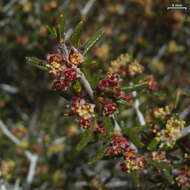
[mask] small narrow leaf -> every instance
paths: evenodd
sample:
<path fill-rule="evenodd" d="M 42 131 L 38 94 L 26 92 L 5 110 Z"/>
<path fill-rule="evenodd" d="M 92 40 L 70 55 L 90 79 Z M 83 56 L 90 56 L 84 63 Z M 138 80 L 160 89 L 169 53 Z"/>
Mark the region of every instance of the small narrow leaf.
<path fill-rule="evenodd" d="M 107 130 L 108 134 L 111 135 L 114 130 L 114 126 L 112 121 L 111 118 L 107 117 L 103 117 L 103 121 Z"/>
<path fill-rule="evenodd" d="M 140 83 L 142 84 L 138 84 L 126 87 L 123 87 L 122 90 L 124 90 L 128 92 L 130 92 L 142 89 L 148 86 L 148 84 L 146 83 Z"/>
<path fill-rule="evenodd" d="M 96 32 L 94 36 L 84 45 L 84 50 L 83 55 L 86 56 L 86 55 L 91 49 L 103 36 L 105 32 L 101 30 L 97 32 Z"/>
<path fill-rule="evenodd" d="M 181 94 L 180 90 L 177 90 L 176 96 L 175 100 L 174 109 L 177 109 L 178 106 L 180 101 L 181 95 Z"/>
<path fill-rule="evenodd" d="M 135 171 L 132 171 L 131 174 L 132 179 L 133 183 L 137 188 L 140 184 L 139 174 Z"/>
<path fill-rule="evenodd" d="M 170 172 L 169 170 L 165 170 L 164 172 L 164 176 L 170 184 L 173 184 L 174 182 L 173 177 Z"/>
<path fill-rule="evenodd" d="M 47 26 L 48 31 L 49 31 L 52 38 L 56 39 L 58 35 L 57 32 L 56 28 L 55 27 L 51 27 L 47 25 L 46 28 Z"/>
<path fill-rule="evenodd" d="M 64 40 L 65 36 L 65 27 L 64 29 L 65 23 L 65 19 L 63 14 L 61 14 L 59 18 L 58 26 L 59 36 L 60 41 Z"/>
<path fill-rule="evenodd" d="M 151 159 L 148 159 L 148 164 L 159 168 L 166 169 L 170 169 L 171 167 L 171 165 L 167 163 L 162 162 L 158 162 Z"/>
<path fill-rule="evenodd" d="M 31 65 L 40 69 L 41 70 L 49 71 L 47 70 L 49 70 L 46 66 L 45 68 L 46 61 L 38 59 L 39 58 L 33 57 L 26 57 L 26 62 Z"/>
<path fill-rule="evenodd" d="M 137 147 L 142 148 L 145 146 L 140 137 L 139 131 L 140 133 L 140 131 L 134 129 L 136 128 L 126 128 L 122 127 L 122 129 L 123 133 L 127 135 L 128 137 Z"/>
<path fill-rule="evenodd" d="M 147 148 L 150 152 L 151 151 L 156 148 L 159 143 L 160 142 L 155 139 L 154 139 L 148 144 Z"/>
<path fill-rule="evenodd" d="M 81 141 L 79 142 L 76 148 L 77 151 L 79 151 L 83 149 L 89 142 L 92 136 L 92 132 L 88 129 L 83 133 Z"/>
<path fill-rule="evenodd" d="M 95 163 L 103 158 L 105 154 L 105 146 L 104 149 L 98 153 L 95 157 L 96 158 L 94 158 L 88 162 L 88 164 L 92 164 Z"/>
<path fill-rule="evenodd" d="M 72 44 L 74 47 L 78 47 L 80 40 L 80 38 L 81 32 L 85 23 L 85 22 L 83 19 L 82 22 L 81 20 L 75 28 L 71 36 L 70 40 Z"/>

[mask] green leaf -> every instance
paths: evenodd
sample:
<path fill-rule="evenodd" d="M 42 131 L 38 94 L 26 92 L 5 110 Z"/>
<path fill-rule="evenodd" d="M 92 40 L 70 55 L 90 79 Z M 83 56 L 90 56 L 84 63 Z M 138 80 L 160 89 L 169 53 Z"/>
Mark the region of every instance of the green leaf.
<path fill-rule="evenodd" d="M 26 62 L 31 65 L 38 68 L 38 69 L 48 71 L 49 69 L 45 66 L 46 62 L 46 61 L 38 59 L 39 58 L 33 57 L 26 57 Z"/>
<path fill-rule="evenodd" d="M 148 159 L 148 164 L 159 168 L 166 169 L 170 169 L 171 167 L 171 165 L 167 163 L 162 162 L 158 162 L 151 159 Z"/>
<path fill-rule="evenodd" d="M 179 90 L 177 90 L 176 96 L 175 100 L 174 109 L 177 109 L 178 106 L 180 101 L 181 95 L 181 91 Z"/>
<path fill-rule="evenodd" d="M 105 32 L 101 30 L 97 32 L 96 32 L 94 36 L 84 45 L 84 50 L 83 55 L 86 56 L 86 55 L 91 49 L 103 36 Z"/>
<path fill-rule="evenodd" d="M 58 26 L 59 36 L 60 41 L 64 40 L 65 36 L 65 18 L 63 14 L 61 14 L 59 18 Z"/>
<path fill-rule="evenodd" d="M 173 177 L 170 172 L 169 170 L 165 170 L 164 172 L 164 176 L 170 184 L 173 184 L 174 182 Z"/>
<path fill-rule="evenodd" d="M 114 130 L 114 126 L 111 118 L 109 117 L 103 117 L 103 121 L 105 125 L 109 135 L 111 135 Z"/>
<path fill-rule="evenodd" d="M 122 129 L 123 133 L 127 135 L 130 140 L 139 148 L 143 148 L 145 146 L 143 142 L 141 141 L 140 134 L 139 134 L 141 130 L 142 129 L 138 129 L 141 127 L 129 128 L 122 127 Z M 142 128 L 143 131 L 145 128 Z"/>
<path fill-rule="evenodd" d="M 58 33 L 57 35 L 57 31 L 55 27 L 51 27 L 47 25 L 46 27 L 50 33 L 50 34 L 53 39 L 57 39 Z"/>
<path fill-rule="evenodd" d="M 155 139 L 154 139 L 148 144 L 147 148 L 150 152 L 151 151 L 156 148 L 159 143 L 160 142 Z"/>
<path fill-rule="evenodd" d="M 80 93 L 82 89 L 82 88 L 81 84 L 78 80 L 74 82 L 72 86 L 72 89 L 75 91 L 73 92 Z"/>
<path fill-rule="evenodd" d="M 122 90 L 124 90 L 128 92 L 130 92 L 142 89 L 148 86 L 148 83 L 140 83 L 142 84 L 138 84 L 126 87 L 123 87 Z"/>
<path fill-rule="evenodd" d="M 106 150 L 104 146 L 103 149 L 103 150 L 98 153 L 95 157 L 96 158 L 94 158 L 88 162 L 88 164 L 92 164 L 95 163 L 103 158 L 105 154 L 105 150 Z"/>
<path fill-rule="evenodd" d="M 83 133 L 81 141 L 79 142 L 76 148 L 77 151 L 79 151 L 83 149 L 89 142 L 92 136 L 92 131 L 88 129 Z"/>
<path fill-rule="evenodd" d="M 134 185 L 137 187 L 140 185 L 140 180 L 139 175 L 136 171 L 132 171 L 131 174 L 132 180 Z"/>
<path fill-rule="evenodd" d="M 78 47 L 80 40 L 80 38 L 81 32 L 85 23 L 85 21 L 83 20 L 79 22 L 75 28 L 71 36 L 70 40 L 71 44 L 75 47 Z"/>

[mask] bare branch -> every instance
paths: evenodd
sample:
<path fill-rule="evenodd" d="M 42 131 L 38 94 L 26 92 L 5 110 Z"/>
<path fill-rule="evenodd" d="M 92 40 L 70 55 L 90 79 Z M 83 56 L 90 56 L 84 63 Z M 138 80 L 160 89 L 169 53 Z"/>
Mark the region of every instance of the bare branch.
<path fill-rule="evenodd" d="M 137 99 L 135 99 L 134 103 L 134 107 L 140 123 L 140 125 L 145 125 L 146 123 L 146 122 L 142 113 L 142 111 L 141 113 L 139 106 L 140 108 L 140 101 Z M 133 93 L 132 91 L 133 97 L 135 97 L 137 96 L 137 92 L 135 90 Z"/>
<path fill-rule="evenodd" d="M 32 183 L 35 173 L 37 161 L 38 160 L 38 156 L 36 154 L 32 154 L 32 153 L 26 150 L 25 153 L 25 154 L 27 158 L 30 162 L 30 165 L 27 177 L 27 182 L 28 184 Z M 12 142 L 18 146 L 19 146 L 21 142 L 20 141 L 17 137 L 12 134 L 11 131 L 9 131 L 6 125 L 0 120 L 0 128 L 2 131 Z"/>
<path fill-rule="evenodd" d="M 97 0 L 89 0 L 81 11 L 80 10 L 81 16 L 84 16 L 88 14 L 88 13 L 91 9 L 93 5 L 96 1 Z"/>

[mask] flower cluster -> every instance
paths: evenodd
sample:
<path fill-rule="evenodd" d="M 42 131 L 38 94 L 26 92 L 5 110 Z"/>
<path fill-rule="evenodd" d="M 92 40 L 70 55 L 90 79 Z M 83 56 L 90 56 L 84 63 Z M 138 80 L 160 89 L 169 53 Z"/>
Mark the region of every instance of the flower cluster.
<path fill-rule="evenodd" d="M 130 63 L 128 67 L 128 71 L 130 75 L 131 76 L 135 76 L 135 75 L 143 73 L 144 69 L 144 67 L 140 64 L 139 63 L 137 60 L 134 60 L 131 64 Z"/>
<path fill-rule="evenodd" d="M 98 122 L 97 120 L 97 125 L 94 130 L 94 133 L 97 134 L 104 134 L 106 132 L 106 128 L 104 122 L 100 120 Z"/>
<path fill-rule="evenodd" d="M 130 173 L 131 171 L 142 170 L 144 169 L 146 165 L 146 161 L 145 157 L 138 154 L 137 153 L 134 149 L 130 148 L 128 148 L 126 152 L 123 153 L 124 161 L 125 162 L 122 162 L 120 166 L 121 166 L 121 170 L 124 172 L 126 172 Z"/>
<path fill-rule="evenodd" d="M 106 77 L 103 79 L 99 81 L 99 87 L 100 89 L 104 89 L 110 87 L 114 87 L 118 85 L 118 84 L 121 80 L 118 75 L 119 74 L 113 73 L 107 73 Z"/>
<path fill-rule="evenodd" d="M 166 153 L 162 151 L 155 151 L 153 152 L 152 153 L 152 158 L 154 161 L 167 163 L 171 162 L 166 158 Z"/>
<path fill-rule="evenodd" d="M 113 136 L 113 140 L 111 142 L 111 146 L 109 146 L 106 150 L 106 155 L 111 156 L 109 157 L 120 156 L 128 149 L 129 145 L 129 141 L 125 138 L 124 138 L 120 132 L 114 132 Z"/>
<path fill-rule="evenodd" d="M 71 110 L 70 114 L 73 115 L 77 115 L 79 118 L 79 124 L 81 128 L 89 128 L 92 120 L 95 116 L 94 111 L 95 105 L 93 104 L 87 103 L 86 100 L 83 99 L 79 97 L 74 97 L 73 100 L 72 107 L 71 105 Z"/>
<path fill-rule="evenodd" d="M 181 132 L 184 128 L 185 124 L 185 121 L 174 118 L 176 117 L 171 117 L 168 121 L 167 119 L 166 128 L 162 130 L 158 133 L 157 132 L 156 140 L 160 142 L 160 148 L 165 147 L 170 147 L 170 148 L 174 146 L 177 139 L 177 138 L 181 136 Z"/>
<path fill-rule="evenodd" d="M 10 160 L 3 160 L 1 163 L 2 175 L 4 178 L 10 180 L 8 179 L 12 178 L 12 176 L 14 169 L 16 165 L 14 161 Z"/>
<path fill-rule="evenodd" d="M 187 167 L 182 167 L 179 172 L 177 177 L 176 178 L 176 179 L 178 186 L 183 187 L 190 187 L 190 172 L 189 172 Z"/>
<path fill-rule="evenodd" d="M 163 107 L 165 108 L 156 108 L 153 110 L 153 114 L 155 118 L 161 119 L 165 120 L 167 117 L 168 116 L 171 114 L 171 108 L 168 106 Z"/>
<path fill-rule="evenodd" d="M 119 76 L 118 74 L 114 73 L 107 73 L 106 77 L 101 80 L 100 80 L 98 85 L 99 89 L 104 90 L 104 89 L 108 89 L 108 88 L 112 90 L 113 93 L 115 98 L 120 99 L 127 101 L 130 101 L 132 99 L 132 95 L 131 94 L 127 94 L 123 91 L 122 91 L 121 87 L 118 86 L 119 82 L 123 81 L 122 80 Z"/>
<path fill-rule="evenodd" d="M 105 116 L 112 115 L 116 112 L 117 105 L 115 103 L 111 103 L 107 101 L 105 103 L 104 101 L 103 109 L 103 113 Z"/>
<path fill-rule="evenodd" d="M 111 72 L 114 72 L 120 74 L 124 76 L 127 76 L 126 65 L 130 62 L 131 58 L 129 55 L 130 54 L 121 54 L 116 60 L 112 61 L 109 68 L 107 69 Z"/>
<path fill-rule="evenodd" d="M 148 84 L 148 89 L 152 91 L 155 91 L 157 88 L 157 83 L 154 77 L 152 76 L 148 76 L 144 78 L 143 82 L 147 82 Z"/>
<path fill-rule="evenodd" d="M 46 66 L 49 70 L 49 74 L 52 74 L 55 78 L 55 80 L 53 82 L 53 88 L 64 90 L 67 90 L 70 85 L 78 78 L 80 77 L 80 75 L 77 71 L 77 67 L 81 65 L 84 61 L 84 59 L 80 52 L 74 48 L 72 48 L 69 50 L 65 45 L 61 48 L 64 48 L 64 53 L 61 53 L 61 51 L 55 52 L 57 53 L 49 54 L 48 53 L 47 58 L 48 64 L 47 62 Z"/>

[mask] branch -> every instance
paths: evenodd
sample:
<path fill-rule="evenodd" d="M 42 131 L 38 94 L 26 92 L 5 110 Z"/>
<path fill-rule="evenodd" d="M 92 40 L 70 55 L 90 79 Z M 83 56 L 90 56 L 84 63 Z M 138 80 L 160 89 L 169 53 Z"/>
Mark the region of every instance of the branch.
<path fill-rule="evenodd" d="M 135 110 L 139 120 L 140 124 L 141 125 L 145 125 L 146 123 L 146 122 L 142 113 L 142 111 L 141 113 L 139 106 L 140 108 L 140 101 L 137 99 L 135 99 L 134 106 Z M 132 92 L 134 98 L 135 97 L 137 96 L 137 92 L 135 91 Z"/>
<path fill-rule="evenodd" d="M 81 16 L 84 16 L 88 14 L 88 13 L 91 9 L 93 5 L 96 1 L 97 0 L 89 0 L 81 11 L 80 10 Z"/>
<path fill-rule="evenodd" d="M 111 115 L 110 118 L 113 120 L 114 124 L 114 130 L 117 131 L 121 131 L 121 127 L 120 126 L 115 118 L 115 115 Z"/>
<path fill-rule="evenodd" d="M 188 135 L 189 133 L 190 135 L 190 125 L 186 127 L 182 130 L 181 135 L 182 136 L 177 137 L 177 141 L 178 140 Z"/>
<path fill-rule="evenodd" d="M 94 94 L 92 88 L 89 83 L 84 74 L 80 69 L 81 68 L 77 68 L 78 73 L 81 75 L 80 79 L 82 84 L 89 95 L 92 100 L 94 99 Z"/>
<path fill-rule="evenodd" d="M 37 163 L 38 159 L 38 155 L 30 153 L 31 152 L 27 151 L 25 153 L 27 158 L 28 158 L 29 161 L 30 159 L 30 163 L 29 170 L 27 176 L 27 180 L 26 180 L 28 184 L 31 184 L 33 180 L 35 173 Z"/>
<path fill-rule="evenodd" d="M 19 139 L 10 132 L 1 120 L 0 121 L 0 128 L 2 131 L 14 144 L 19 145 L 20 143 Z"/>
<path fill-rule="evenodd" d="M 14 186 L 14 190 L 19 190 L 20 188 L 19 189 L 20 183 L 20 179 L 17 179 Z"/>
<path fill-rule="evenodd" d="M 30 165 L 27 177 L 27 182 L 28 184 L 32 183 L 35 173 L 37 161 L 38 160 L 38 156 L 36 154 L 32 154 L 32 153 L 26 150 L 25 153 L 25 154 L 27 158 L 30 162 Z M 6 125 L 0 120 L 0 128 L 2 131 L 12 142 L 18 146 L 19 146 L 21 142 L 20 141 L 17 137 L 12 134 L 11 131 L 9 131 Z"/>

